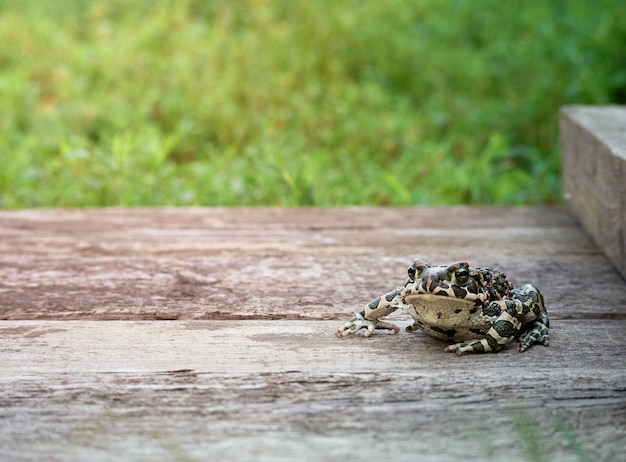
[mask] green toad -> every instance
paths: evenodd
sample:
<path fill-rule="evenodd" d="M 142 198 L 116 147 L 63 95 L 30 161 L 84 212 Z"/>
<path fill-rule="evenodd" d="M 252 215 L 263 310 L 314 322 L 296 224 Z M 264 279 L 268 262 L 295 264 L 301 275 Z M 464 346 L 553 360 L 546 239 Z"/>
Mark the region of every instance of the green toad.
<path fill-rule="evenodd" d="M 335 335 L 341 339 L 365 328 L 364 336 L 369 336 L 377 329 L 388 329 L 398 333 L 399 327 L 380 319 L 400 308 L 406 309 L 415 322 L 406 329 L 413 331 L 420 329 L 429 335 L 451 342 L 444 351 L 462 353 L 496 352 L 516 337 L 520 342 L 519 351 L 523 352 L 534 343 L 549 345 L 548 332 L 549 323 L 543 297 L 537 288 L 529 284 L 516 289 L 506 278 L 506 274 L 489 268 L 473 268 L 466 262 L 457 262 L 447 265 L 436 266 L 417 260 L 408 268 L 409 279 L 405 285 L 375 299 L 340 328 Z"/>

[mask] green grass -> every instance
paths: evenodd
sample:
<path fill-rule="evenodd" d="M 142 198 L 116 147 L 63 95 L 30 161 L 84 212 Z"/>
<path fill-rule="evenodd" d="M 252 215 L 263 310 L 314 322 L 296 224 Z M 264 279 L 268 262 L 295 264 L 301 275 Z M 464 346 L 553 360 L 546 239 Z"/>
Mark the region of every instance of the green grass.
<path fill-rule="evenodd" d="M 562 104 L 626 103 L 626 23 L 623 19 L 623 0 L 508 0 L 445 1 L 439 0 L 275 0 L 154 1 L 88 0 L 0 0 L 0 208 L 56 206 L 232 205 L 454 204 L 458 203 L 539 204 L 560 202 L 558 111 Z"/>
<path fill-rule="evenodd" d="M 548 450 L 542 437 L 540 422 L 533 418 L 531 410 L 520 408 L 512 412 L 513 425 L 516 433 L 519 437 L 519 441 L 520 447 L 524 449 L 529 461 L 530 462 L 545 462 L 553 459 L 547 454 Z M 581 445 L 576 436 L 572 431 L 566 421 L 559 417 L 553 421 L 554 426 L 564 442 L 571 452 L 576 455 L 576 460 L 583 462 L 590 462 L 593 458 L 589 452 Z"/>

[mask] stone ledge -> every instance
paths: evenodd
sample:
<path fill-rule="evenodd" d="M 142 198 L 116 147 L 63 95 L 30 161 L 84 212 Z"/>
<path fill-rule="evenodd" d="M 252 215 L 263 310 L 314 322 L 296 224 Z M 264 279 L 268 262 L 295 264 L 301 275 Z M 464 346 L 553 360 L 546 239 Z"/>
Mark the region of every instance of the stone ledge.
<path fill-rule="evenodd" d="M 596 243 L 622 275 L 626 279 L 626 106 L 570 106 L 561 108 L 560 119 L 562 158 L 562 168 L 564 197 L 567 204 Z"/>

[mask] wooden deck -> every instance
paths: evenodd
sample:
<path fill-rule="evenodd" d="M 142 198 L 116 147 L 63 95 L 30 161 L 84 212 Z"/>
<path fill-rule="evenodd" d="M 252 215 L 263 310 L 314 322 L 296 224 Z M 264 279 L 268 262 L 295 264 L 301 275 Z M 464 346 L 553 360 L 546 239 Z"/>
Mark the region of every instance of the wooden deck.
<path fill-rule="evenodd" d="M 560 208 L 457 208 L 243 209 L 119 209 L 0 211 L 0 460 L 90 461 L 321 460 L 468 461 L 626 461 L 626 362 L 623 343 L 626 336 L 626 284 L 570 215 Z M 521 355 L 513 346 L 496 354 L 457 357 L 443 352 L 444 344 L 421 333 L 377 334 L 371 338 L 335 339 L 333 331 L 372 298 L 405 282 L 407 265 L 418 256 L 437 264 L 458 260 L 504 269 L 516 285 L 530 282 L 543 289 L 551 321 L 551 347 L 535 346 Z M 407 326 L 408 315 L 396 312 L 391 318 Z"/>

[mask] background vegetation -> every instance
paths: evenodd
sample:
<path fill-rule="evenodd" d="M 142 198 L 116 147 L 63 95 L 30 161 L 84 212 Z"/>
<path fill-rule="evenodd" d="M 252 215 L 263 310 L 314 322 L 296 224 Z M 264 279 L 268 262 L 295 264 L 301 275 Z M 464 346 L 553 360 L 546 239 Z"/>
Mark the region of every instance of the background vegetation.
<path fill-rule="evenodd" d="M 0 207 L 134 205 L 235 205 L 448 204 L 457 203 L 540 204 L 560 201 L 558 111 L 562 104 L 626 103 L 626 27 L 622 0 L 481 0 L 469 1 L 437 0 L 249 0 L 146 1 L 106 0 L 0 0 Z"/>

